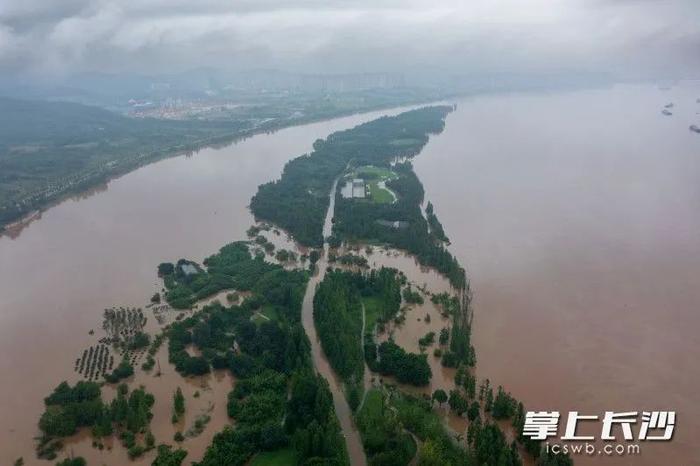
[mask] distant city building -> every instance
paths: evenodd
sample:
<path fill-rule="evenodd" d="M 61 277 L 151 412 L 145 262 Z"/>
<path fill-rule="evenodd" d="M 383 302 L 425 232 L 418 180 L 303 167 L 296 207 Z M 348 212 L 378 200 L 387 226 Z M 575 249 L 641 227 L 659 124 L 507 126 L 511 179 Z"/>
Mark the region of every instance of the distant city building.
<path fill-rule="evenodd" d="M 405 87 L 405 79 L 402 73 L 359 73 L 357 74 L 321 75 L 305 75 L 301 77 L 300 87 L 305 90 L 331 92 L 340 92 L 373 89 L 384 89 Z"/>

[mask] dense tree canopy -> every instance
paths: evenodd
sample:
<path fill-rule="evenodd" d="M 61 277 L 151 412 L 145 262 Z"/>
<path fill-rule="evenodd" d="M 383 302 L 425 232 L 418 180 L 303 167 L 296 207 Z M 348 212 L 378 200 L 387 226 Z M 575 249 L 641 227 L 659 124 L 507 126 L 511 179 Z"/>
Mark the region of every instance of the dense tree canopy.
<path fill-rule="evenodd" d="M 385 165 L 395 158 L 412 156 L 418 153 L 427 142 L 429 134 L 442 131 L 445 117 L 451 108 L 443 106 L 435 106 L 409 111 L 393 117 L 383 117 L 344 131 L 332 134 L 325 140 L 316 140 L 311 153 L 297 158 L 287 163 L 279 180 L 262 185 L 251 201 L 251 208 L 256 217 L 271 221 L 289 231 L 299 243 L 309 246 L 319 246 L 323 243 L 322 229 L 329 202 L 329 195 L 333 182 L 351 162 L 360 165 Z"/>

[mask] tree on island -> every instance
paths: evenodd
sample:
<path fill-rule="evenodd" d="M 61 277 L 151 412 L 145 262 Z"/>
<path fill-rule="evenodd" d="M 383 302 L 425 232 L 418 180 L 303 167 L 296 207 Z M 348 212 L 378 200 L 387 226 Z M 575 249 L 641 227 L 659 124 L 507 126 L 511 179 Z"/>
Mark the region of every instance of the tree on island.
<path fill-rule="evenodd" d="M 177 423 L 185 411 L 185 399 L 180 387 L 177 387 L 173 397 L 173 423 Z"/>
<path fill-rule="evenodd" d="M 448 397 L 445 391 L 441 389 L 436 389 L 438 390 L 435 390 L 432 396 L 432 401 L 437 401 L 440 406 L 442 406 L 442 404 L 448 400 Z"/>

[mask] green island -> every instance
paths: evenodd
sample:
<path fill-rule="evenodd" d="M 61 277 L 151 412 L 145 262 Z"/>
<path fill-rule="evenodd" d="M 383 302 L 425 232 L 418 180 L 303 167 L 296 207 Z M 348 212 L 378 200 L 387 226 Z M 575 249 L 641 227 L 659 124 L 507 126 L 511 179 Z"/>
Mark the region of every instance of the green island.
<path fill-rule="evenodd" d="M 362 383 L 364 371 L 393 376 L 402 384 L 426 385 L 432 376 L 424 354 L 410 354 L 390 339 L 377 345 L 375 328 L 397 316 L 401 302 L 401 286 L 407 284 L 398 271 L 392 271 L 393 285 L 372 286 L 375 272 L 365 273 L 329 269 L 314 296 L 314 320 L 325 355 L 344 384 L 346 397 L 355 417 L 370 464 L 408 464 L 414 457 L 417 437 L 421 442 L 418 464 L 522 464 L 521 453 L 536 457 L 539 465 L 571 464 L 570 457 L 545 454 L 538 443 L 519 435 L 524 419 L 523 406 L 499 386 L 495 396 L 488 380 L 482 382 L 477 395 L 473 373 L 477 358 L 471 342 L 470 291 L 464 270 L 444 246 L 449 241 L 431 203 L 422 211 L 424 191 L 408 160 L 420 152 L 431 134 L 440 132 L 451 106 L 428 107 L 373 121 L 314 143 L 314 152 L 288 162 L 279 180 L 261 186 L 251 202 L 251 209 L 258 218 L 283 226 L 301 244 L 315 247 L 323 244 L 323 222 L 330 203 L 326 194 L 338 179 L 353 183 L 351 195 L 341 193 L 342 187 L 338 185 L 332 217 L 332 236 L 326 240 L 333 249 L 347 242 L 389 246 L 412 253 L 422 265 L 433 267 L 449 280 L 455 292 L 434 295 L 431 299 L 452 322 L 451 330 L 444 329 L 439 337 L 446 350 L 439 353 L 443 366 L 457 368 L 455 386 L 448 394 L 439 389 L 427 400 L 384 386 L 365 391 Z M 447 401 L 451 412 L 458 416 L 470 415 L 469 432 L 466 444 L 456 443 L 449 430 L 432 409 L 434 400 Z M 423 297 L 408 286 L 402 291 L 406 302 L 420 303 Z M 375 192 L 380 179 L 393 194 L 391 202 Z M 369 187 L 370 194 L 353 192 L 358 181 Z M 511 420 L 512 430 L 505 433 L 496 421 Z M 341 267 L 354 265 L 353 261 L 334 261 Z M 431 345 L 435 334 L 423 341 Z M 363 353 L 367 367 L 359 360 Z"/>
<path fill-rule="evenodd" d="M 315 142 L 313 152 L 288 162 L 281 179 L 261 186 L 250 204 L 258 218 L 289 232 L 300 245 L 317 247 L 305 253 L 311 266 L 291 261 L 272 263 L 257 240 L 262 227 L 251 226 L 249 241 L 234 241 L 199 263 L 186 259 L 161 263 L 156 269 L 165 286 L 151 304 L 178 316 L 161 326 L 161 333 L 151 336 L 142 331 L 145 317 L 137 311 L 106 312 L 104 329 L 114 335 L 101 341 L 124 358 L 113 370 L 103 349 L 87 351 L 101 372 L 85 371 L 92 380 L 61 384 L 46 399 L 37 451 L 39 458 L 56 459 L 65 439 L 81 429 L 90 428 L 95 448 L 100 448 L 105 438 L 116 435 L 133 459 L 153 450 L 153 465 L 180 466 L 187 455 L 187 439 L 207 428 L 203 421 L 195 434 L 177 432 L 174 439 L 155 439 L 150 428 L 154 398 L 141 387 L 130 389 L 128 385 L 134 371 L 154 371 L 154 356 L 166 341 L 168 361 L 182 377 L 197 377 L 216 371 L 229 371 L 235 380 L 226 400 L 221 400 L 231 423 L 214 435 L 202 458 L 192 458 L 197 466 L 276 465 L 351 465 L 350 439 L 343 420 L 349 420 L 359 431 L 361 455 L 368 465 L 519 466 L 527 454 L 539 466 L 571 466 L 569 456 L 547 454 L 540 443 L 521 436 L 525 407 L 502 387 L 475 377 L 476 355 L 471 340 L 471 294 L 464 270 L 446 248 L 447 238 L 429 202 L 423 216 L 424 191 L 408 160 L 419 153 L 431 134 L 440 132 L 452 107 L 438 106 L 409 111 L 394 117 L 385 117 Z M 432 267 L 451 284 L 451 292 L 434 293 L 410 282 L 400 269 L 372 266 L 361 256 L 340 249 L 359 246 L 369 256 L 376 247 L 407 250 L 423 265 Z M 379 338 L 385 326 L 401 324 L 407 310 L 434 304 L 450 325 L 420 337 L 421 353 L 408 352 L 391 337 Z M 311 313 L 324 355 L 342 384 L 340 395 L 350 408 L 349 414 L 338 408 L 335 384 L 320 374 L 303 319 Z M 343 197 L 338 179 L 362 177 L 381 179 L 396 197 L 390 203 L 378 196 Z M 407 386 L 427 387 L 434 378 L 427 358 L 436 357 L 455 374 L 449 390 L 436 389 L 431 393 L 408 391 Z M 158 401 L 172 405 L 172 421 L 176 424 L 188 409 L 178 385 L 170 399 Z M 110 403 L 102 399 L 101 386 L 118 384 L 116 396 Z M 324 222 L 333 197 L 332 236 L 324 239 Z M 468 424 L 465 432 L 453 432 L 446 417 L 458 417 Z M 227 304 L 215 300 L 200 307 L 198 302 L 225 292 Z M 139 369 L 132 354 L 144 354 L 147 360 Z M 86 464 L 80 457 L 67 459 L 58 464 Z M 439 343 L 431 357 L 422 350 Z M 311 308 L 304 303 L 311 292 Z"/>
<path fill-rule="evenodd" d="M 116 434 L 128 452 L 130 458 L 138 457 L 155 446 L 155 439 L 149 428 L 152 417 L 151 409 L 155 401 L 153 395 L 140 388 L 130 391 L 126 384 L 119 385 L 116 396 L 109 404 L 102 400 L 100 384 L 81 381 L 72 386 L 64 381 L 56 387 L 52 394 L 45 398 L 45 410 L 40 419 L 39 426 L 42 433 L 37 446 L 37 457 L 44 459 L 56 459 L 56 452 L 62 448 L 61 438 L 75 434 L 79 428 L 85 427 L 90 428 L 97 448 L 102 448 L 101 439 Z"/>

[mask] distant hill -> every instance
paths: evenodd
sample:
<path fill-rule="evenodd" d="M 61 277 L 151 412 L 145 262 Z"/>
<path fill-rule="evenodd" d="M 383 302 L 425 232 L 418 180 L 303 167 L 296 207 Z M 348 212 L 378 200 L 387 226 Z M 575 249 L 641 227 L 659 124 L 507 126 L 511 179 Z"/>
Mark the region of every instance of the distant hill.
<path fill-rule="evenodd" d="M 216 128 L 221 129 L 222 125 L 199 122 L 186 122 L 150 119 L 135 119 L 114 113 L 102 108 L 67 102 L 51 102 L 13 99 L 0 97 L 0 157 L 8 155 L 8 151 L 19 145 L 49 145 L 55 147 L 104 141 L 115 141 L 121 138 L 131 138 L 141 135 L 167 134 L 192 129 L 199 131 Z"/>
<path fill-rule="evenodd" d="M 221 138 L 230 138 L 246 129 L 246 123 L 239 121 L 207 122 L 203 121 L 178 121 L 147 119 L 134 119 L 99 108 L 74 103 L 37 101 L 0 98 L 0 225 L 43 205 L 48 200 L 67 193 L 80 191 L 90 184 L 114 174 L 125 172 L 146 162 L 173 152 L 193 149 Z"/>
<path fill-rule="evenodd" d="M 299 94 L 271 93 L 264 96 L 245 93 L 245 104 L 230 107 L 217 107 L 214 100 L 209 114 L 182 121 L 148 118 L 133 118 L 98 107 L 62 101 L 22 100 L 12 97 L 0 97 L 0 228 L 68 194 L 79 192 L 113 176 L 125 173 L 147 163 L 178 153 L 195 150 L 205 146 L 225 143 L 256 133 L 359 112 L 437 99 L 441 95 L 418 89 L 374 89 L 337 94 L 319 93 Z"/>

